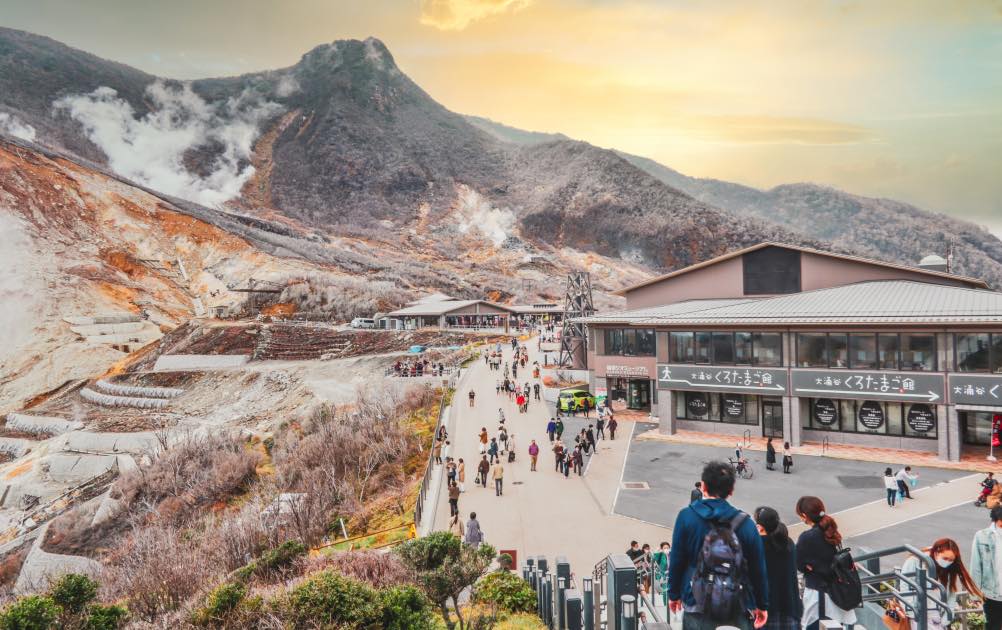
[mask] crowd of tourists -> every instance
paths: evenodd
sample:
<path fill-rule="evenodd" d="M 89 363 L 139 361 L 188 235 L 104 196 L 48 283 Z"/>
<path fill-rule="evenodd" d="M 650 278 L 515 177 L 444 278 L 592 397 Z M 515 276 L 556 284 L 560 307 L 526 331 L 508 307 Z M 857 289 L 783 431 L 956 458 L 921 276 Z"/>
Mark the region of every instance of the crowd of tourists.
<path fill-rule="evenodd" d="M 401 377 L 440 376 L 444 375 L 446 369 L 444 363 L 440 362 L 432 362 L 425 358 L 412 360 L 397 360 L 393 366 L 393 375 Z"/>

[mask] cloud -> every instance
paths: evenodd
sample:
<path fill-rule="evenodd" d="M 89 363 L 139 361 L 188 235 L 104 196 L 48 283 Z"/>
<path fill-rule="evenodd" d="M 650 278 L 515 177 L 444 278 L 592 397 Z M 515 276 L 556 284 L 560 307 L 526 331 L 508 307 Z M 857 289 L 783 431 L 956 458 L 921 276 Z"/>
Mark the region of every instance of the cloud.
<path fill-rule="evenodd" d="M 36 136 L 36 131 L 34 127 L 21 121 L 16 117 L 4 112 L 0 112 L 0 132 L 29 141 L 34 141 Z"/>
<path fill-rule="evenodd" d="M 863 127 L 835 121 L 807 118 L 766 116 L 705 116 L 693 119 L 690 124 L 693 135 L 702 136 L 706 139 L 738 143 L 826 145 L 853 144 L 871 141 L 873 136 L 871 131 Z"/>
<path fill-rule="evenodd" d="M 443 30 L 463 30 L 471 23 L 491 16 L 509 11 L 516 12 L 530 5 L 531 0 L 421 0 L 421 11 L 420 22 L 425 25 L 430 26 Z"/>
<path fill-rule="evenodd" d="M 63 110 L 82 124 L 87 135 L 106 154 L 110 168 L 116 173 L 162 192 L 210 206 L 222 203 L 237 196 L 245 182 L 253 175 L 254 169 L 248 162 L 262 121 L 282 110 L 278 104 L 264 101 L 249 91 L 221 102 L 209 104 L 193 92 L 189 84 L 172 87 L 158 80 L 146 88 L 146 95 L 152 105 L 150 112 L 138 120 L 130 104 L 117 96 L 116 90 L 103 86 L 88 94 L 63 97 L 54 103 L 56 110 Z M 185 164 L 185 155 L 198 148 L 209 148 L 216 156 L 211 164 L 200 173 L 190 172 Z"/>

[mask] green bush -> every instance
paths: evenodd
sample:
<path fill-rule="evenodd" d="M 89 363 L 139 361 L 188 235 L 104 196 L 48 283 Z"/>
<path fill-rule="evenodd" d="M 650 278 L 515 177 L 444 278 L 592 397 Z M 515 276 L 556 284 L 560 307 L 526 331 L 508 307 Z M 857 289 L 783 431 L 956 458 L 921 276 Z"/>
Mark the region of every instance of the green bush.
<path fill-rule="evenodd" d="M 212 590 L 206 598 L 205 605 L 196 611 L 193 617 L 194 623 L 201 625 L 210 625 L 224 621 L 242 602 L 246 594 L 246 587 L 239 583 L 224 583 Z"/>
<path fill-rule="evenodd" d="M 504 611 L 515 613 L 520 612 L 533 612 L 537 602 L 535 593 L 527 582 L 519 577 L 506 571 L 497 571 L 486 576 L 478 582 L 475 588 L 475 596 L 478 601 L 494 605 Z"/>
<path fill-rule="evenodd" d="M 279 547 L 269 550 L 263 554 L 258 562 L 260 569 L 275 571 L 285 569 L 292 565 L 295 560 L 306 555 L 308 550 L 304 544 L 297 540 L 290 540 L 282 543 Z"/>
<path fill-rule="evenodd" d="M 364 627 L 379 623 L 381 619 L 381 609 L 377 592 L 368 586 L 329 571 L 323 571 L 313 575 L 304 582 L 292 590 L 280 605 L 284 617 L 296 627 L 333 626 L 348 624 L 352 627 Z"/>
<path fill-rule="evenodd" d="M 384 589 L 380 593 L 382 612 L 382 630 L 431 630 L 436 627 L 429 602 L 419 590 L 411 586 L 396 586 Z"/>
<path fill-rule="evenodd" d="M 64 613 L 72 615 L 77 615 L 83 612 L 89 603 L 93 601 L 96 596 L 99 583 L 84 575 L 71 573 L 64 575 L 56 581 L 50 590 L 49 594 L 53 601 L 62 608 Z"/>
<path fill-rule="evenodd" d="M 84 626 L 85 630 L 118 630 L 125 621 L 128 616 L 128 611 L 124 606 L 118 605 L 108 605 L 94 604 L 89 607 L 87 619 Z"/>
<path fill-rule="evenodd" d="M 62 610 L 49 596 L 27 596 L 18 599 L 0 614 L 0 630 L 48 630 L 55 627 L 58 618 Z"/>

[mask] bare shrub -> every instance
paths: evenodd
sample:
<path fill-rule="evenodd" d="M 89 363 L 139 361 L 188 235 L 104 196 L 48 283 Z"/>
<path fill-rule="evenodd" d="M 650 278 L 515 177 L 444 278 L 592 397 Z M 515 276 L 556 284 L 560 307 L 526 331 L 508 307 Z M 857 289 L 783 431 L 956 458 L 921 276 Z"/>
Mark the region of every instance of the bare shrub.
<path fill-rule="evenodd" d="M 309 574 L 322 570 L 331 569 L 345 576 L 365 583 L 377 588 L 399 585 L 410 581 L 409 573 L 396 556 L 372 551 L 354 551 L 350 552 L 338 552 L 310 557 L 306 562 L 304 573 Z"/>
<path fill-rule="evenodd" d="M 376 312 L 385 312 L 396 309 L 413 296 L 401 290 L 395 283 L 351 276 L 318 273 L 305 277 L 290 279 L 277 301 L 295 304 L 299 312 L 322 316 L 333 321 L 347 321 L 360 316 L 370 316 Z"/>

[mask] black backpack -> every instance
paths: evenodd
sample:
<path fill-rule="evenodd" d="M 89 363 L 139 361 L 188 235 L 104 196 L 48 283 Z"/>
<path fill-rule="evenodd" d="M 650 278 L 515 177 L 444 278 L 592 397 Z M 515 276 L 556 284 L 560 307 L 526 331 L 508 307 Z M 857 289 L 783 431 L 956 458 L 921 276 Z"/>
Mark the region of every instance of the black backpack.
<path fill-rule="evenodd" d="M 692 612 L 701 613 L 714 621 L 729 621 L 740 615 L 744 609 L 746 591 L 749 580 L 747 564 L 741 544 L 737 536 L 737 530 L 748 517 L 746 513 L 740 512 L 728 522 L 710 522 L 710 529 L 704 538 L 691 583 L 692 594 L 695 600 L 695 608 Z"/>
<path fill-rule="evenodd" d="M 862 588 L 861 581 L 851 554 L 851 549 L 839 546 L 836 550 L 832 563 L 830 574 L 828 578 L 828 594 L 833 603 L 843 610 L 852 610 L 862 605 Z"/>

